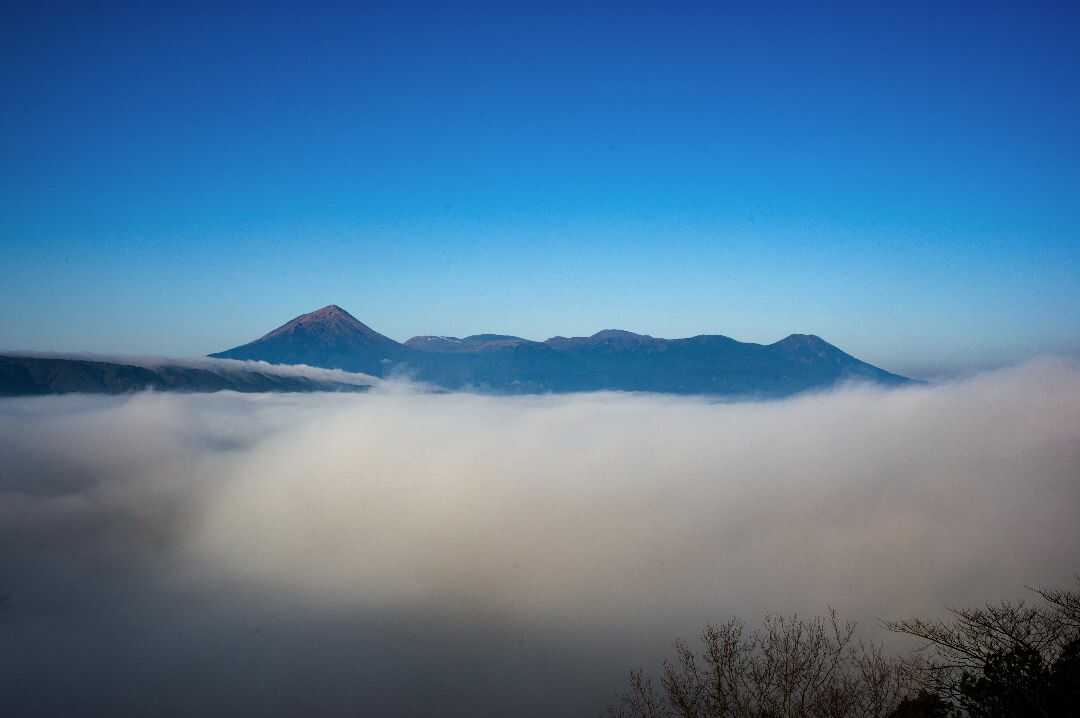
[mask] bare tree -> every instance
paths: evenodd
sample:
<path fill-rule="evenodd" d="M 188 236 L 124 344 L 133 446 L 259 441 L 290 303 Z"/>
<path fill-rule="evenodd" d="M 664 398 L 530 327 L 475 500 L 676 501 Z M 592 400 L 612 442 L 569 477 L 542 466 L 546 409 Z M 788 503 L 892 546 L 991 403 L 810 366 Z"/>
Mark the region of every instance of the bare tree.
<path fill-rule="evenodd" d="M 974 609 L 950 609 L 948 618 L 936 620 L 911 619 L 884 624 L 891 630 L 923 639 L 926 643 L 915 656 L 902 663 L 904 677 L 930 692 L 944 698 L 968 716 L 1022 715 L 1045 716 L 1072 715 L 1080 682 L 1080 591 L 1032 589 L 1044 602 L 1034 605 L 1023 602 L 1001 602 Z"/>
<path fill-rule="evenodd" d="M 890 715 L 906 694 L 898 662 L 885 657 L 879 648 L 855 641 L 855 624 L 841 622 L 833 610 L 827 619 L 769 616 L 760 628 L 748 631 L 738 619 L 706 627 L 701 637 L 702 649 L 699 655 L 682 641 L 675 643 L 676 656 L 664 663 L 659 690 L 642 671 L 632 673 L 629 693 L 610 711 L 621 718 L 838 718 L 857 717 L 879 718 Z"/>

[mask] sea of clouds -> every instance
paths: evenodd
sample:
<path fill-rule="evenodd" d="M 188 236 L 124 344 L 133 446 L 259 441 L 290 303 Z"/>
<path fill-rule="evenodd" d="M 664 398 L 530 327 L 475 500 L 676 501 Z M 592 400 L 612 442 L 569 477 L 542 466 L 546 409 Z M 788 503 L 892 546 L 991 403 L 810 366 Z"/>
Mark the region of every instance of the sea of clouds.
<path fill-rule="evenodd" d="M 630 668 L 657 666 L 676 637 L 694 638 L 704 623 L 738 616 L 753 622 L 768 612 L 820 614 L 830 605 L 861 624 L 868 639 L 893 641 L 876 627 L 878 618 L 940 615 L 946 607 L 1023 596 L 1026 585 L 1067 586 L 1080 570 L 1080 366 L 1060 360 L 1043 360 L 953 383 L 888 391 L 861 386 L 769 403 L 714 403 L 701 399 L 612 393 L 515 398 L 415 392 L 389 381 L 365 395 L 142 394 L 124 397 L 67 396 L 0 400 L 0 712 L 21 715 L 598 715 L 622 688 Z"/>

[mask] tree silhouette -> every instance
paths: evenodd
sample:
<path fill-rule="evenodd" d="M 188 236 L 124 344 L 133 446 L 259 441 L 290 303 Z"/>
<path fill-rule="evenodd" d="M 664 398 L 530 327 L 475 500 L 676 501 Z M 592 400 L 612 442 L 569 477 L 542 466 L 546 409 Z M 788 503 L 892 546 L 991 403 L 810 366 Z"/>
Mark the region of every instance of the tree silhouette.
<path fill-rule="evenodd" d="M 899 663 L 885 658 L 878 647 L 855 642 L 855 625 L 840 622 L 833 610 L 827 619 L 769 616 L 759 629 L 749 630 L 736 618 L 722 625 L 708 625 L 701 636 L 702 648 L 700 655 L 681 641 L 675 643 L 676 657 L 664 663 L 659 690 L 643 671 L 631 673 L 630 691 L 610 713 L 621 718 L 784 718 L 805 717 L 838 718 L 857 717 L 883 718 L 890 715 L 904 695 Z"/>
<path fill-rule="evenodd" d="M 885 624 L 892 630 L 926 640 L 923 653 L 903 662 L 903 672 L 906 677 L 947 702 L 961 714 L 977 718 L 1003 718 L 1007 716 L 1075 716 L 1080 702 L 1080 592 L 1060 590 L 1035 590 L 1043 600 L 1041 604 L 1003 602 L 976 609 L 952 609 L 950 619 L 931 621 L 915 619 Z"/>
<path fill-rule="evenodd" d="M 1001 602 L 974 609 L 951 609 L 945 620 L 912 619 L 884 624 L 888 629 L 920 638 L 927 642 L 921 651 L 905 659 L 885 658 L 879 647 L 854 641 L 855 624 L 841 623 L 833 610 L 827 619 L 769 616 L 760 628 L 749 630 L 738 619 L 704 628 L 700 652 L 677 640 L 674 658 L 664 662 L 658 685 L 644 671 L 632 671 L 629 691 L 609 713 L 618 718 L 1007 718 L 1018 716 L 1057 718 L 1080 715 L 1080 590 L 1035 590 L 1041 603 Z"/>

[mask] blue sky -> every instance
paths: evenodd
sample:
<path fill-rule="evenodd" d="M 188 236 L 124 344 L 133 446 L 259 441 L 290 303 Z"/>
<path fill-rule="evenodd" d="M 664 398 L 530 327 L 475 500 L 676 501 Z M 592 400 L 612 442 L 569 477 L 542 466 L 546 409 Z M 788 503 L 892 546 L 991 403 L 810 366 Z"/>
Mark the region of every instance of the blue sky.
<path fill-rule="evenodd" d="M 490 331 L 540 338 L 618 327 L 669 338 L 712 332 L 767 343 L 793 332 L 811 332 L 885 368 L 924 374 L 998 364 L 1046 352 L 1080 352 L 1080 13 L 1064 6 L 907 4 L 894 11 L 851 5 L 637 5 L 601 10 L 569 5 L 429 7 L 399 3 L 349 10 L 206 8 L 165 13 L 146 6 L 7 10 L 0 32 L 0 157 L 1 348 L 196 355 L 243 343 L 304 311 L 335 302 L 391 338 Z"/>

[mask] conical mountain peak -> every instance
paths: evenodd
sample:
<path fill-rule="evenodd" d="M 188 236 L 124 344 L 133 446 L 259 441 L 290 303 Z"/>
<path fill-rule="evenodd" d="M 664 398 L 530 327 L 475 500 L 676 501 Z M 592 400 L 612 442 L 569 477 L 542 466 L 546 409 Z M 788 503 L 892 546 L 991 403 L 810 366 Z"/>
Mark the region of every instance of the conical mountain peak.
<path fill-rule="evenodd" d="M 264 335 L 263 339 L 290 333 L 301 329 L 326 334 L 342 334 L 357 333 L 375 338 L 392 341 L 368 327 L 338 305 L 331 304 L 309 313 L 298 316 L 285 324 Z"/>
<path fill-rule="evenodd" d="M 348 318 L 357 321 L 355 317 L 338 305 L 334 304 L 330 304 L 303 316 L 333 317 L 338 316 Z"/>
<path fill-rule="evenodd" d="M 381 373 L 387 360 L 396 360 L 406 350 L 401 344 L 373 330 L 338 305 L 331 304 L 314 311 L 298 316 L 255 341 L 211 356 L 239 359 L 261 359 L 272 363 L 303 364 L 371 373 Z"/>

